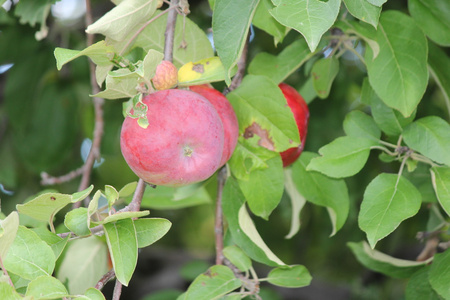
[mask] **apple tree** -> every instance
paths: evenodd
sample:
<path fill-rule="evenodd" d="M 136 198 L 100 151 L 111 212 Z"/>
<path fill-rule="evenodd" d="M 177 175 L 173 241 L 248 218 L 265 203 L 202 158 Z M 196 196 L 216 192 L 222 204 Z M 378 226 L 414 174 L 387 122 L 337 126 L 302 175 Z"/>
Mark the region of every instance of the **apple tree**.
<path fill-rule="evenodd" d="M 344 285 L 347 299 L 450 299 L 450 218 L 450 1 L 435 0 L 388 1 L 384 0 L 203 0 L 114 0 L 108 1 L 2 0 L 0 12 L 0 227 L 0 299 L 129 299 L 300 299 L 315 281 Z M 202 264 L 193 255 L 183 269 L 188 285 L 176 289 L 129 293 L 136 279 L 142 255 L 152 256 L 152 249 L 178 248 L 203 253 Z M 382 276 L 382 283 L 361 282 L 361 274 Z M 70 3 L 80 8 L 69 12 Z"/>

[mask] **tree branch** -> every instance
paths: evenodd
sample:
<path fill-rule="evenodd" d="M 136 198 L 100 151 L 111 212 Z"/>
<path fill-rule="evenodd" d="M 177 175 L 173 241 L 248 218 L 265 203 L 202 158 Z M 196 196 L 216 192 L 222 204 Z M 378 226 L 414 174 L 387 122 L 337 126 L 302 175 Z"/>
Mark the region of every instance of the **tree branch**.
<path fill-rule="evenodd" d="M 173 62 L 173 52 L 174 40 L 176 21 L 177 15 L 177 11 L 172 7 L 177 7 L 179 2 L 179 0 L 171 0 L 169 9 L 171 9 L 168 14 L 168 17 L 166 27 L 165 35 L 164 56 L 164 60 L 168 61 Z"/>
<path fill-rule="evenodd" d="M 99 290 L 103 289 L 104 286 L 110 281 L 115 278 L 115 273 L 114 269 L 112 269 L 106 273 L 97 283 L 95 286 L 95 288 Z"/>
<path fill-rule="evenodd" d="M 222 203 L 222 199 L 223 189 L 226 181 L 227 173 L 227 169 L 225 165 L 218 171 L 217 178 L 218 183 L 217 192 L 216 202 L 215 223 L 215 238 L 216 258 L 215 265 L 219 265 L 223 264 L 224 255 L 223 254 L 223 246 L 224 248 L 223 239 L 223 220 Z"/>

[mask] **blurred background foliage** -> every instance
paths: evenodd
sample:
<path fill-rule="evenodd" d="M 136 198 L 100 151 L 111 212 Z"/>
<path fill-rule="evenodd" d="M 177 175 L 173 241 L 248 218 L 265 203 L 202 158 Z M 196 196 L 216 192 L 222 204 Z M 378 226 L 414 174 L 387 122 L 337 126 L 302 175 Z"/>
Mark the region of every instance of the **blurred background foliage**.
<path fill-rule="evenodd" d="M 78 188 L 79 178 L 56 186 L 45 187 L 40 184 L 40 172 L 46 172 L 55 176 L 64 175 L 84 164 L 79 150 L 84 139 L 92 138 L 94 119 L 87 58 L 75 60 L 58 72 L 53 54 L 55 47 L 83 49 L 86 41 L 82 0 L 66 0 L 58 3 L 67 9 L 74 6 L 77 10 L 65 14 L 53 7 L 47 20 L 48 36 L 39 42 L 35 37 L 40 25 L 22 24 L 18 7 L 13 5 L 9 11 L 0 8 L 0 183 L 1 211 L 6 215 L 30 196 L 50 187 L 64 193 L 73 193 Z M 368 163 L 358 176 L 346 179 L 351 201 L 350 213 L 346 224 L 334 237 L 330 238 L 331 226 L 326 210 L 308 203 L 301 213 L 302 230 L 290 240 L 285 239 L 290 223 L 290 202 L 286 195 L 268 221 L 255 218 L 256 225 L 267 244 L 287 264 L 304 264 L 310 271 L 314 279 L 310 287 L 299 289 L 268 289 L 263 285 L 262 298 L 270 299 L 402 299 L 406 281 L 388 278 L 364 269 L 356 260 L 346 245 L 350 241 L 364 240 L 363 232 L 358 229 L 357 214 L 365 187 L 377 173 L 397 170 L 379 160 L 376 153 L 372 153 Z M 137 269 L 129 288 L 124 290 L 123 299 L 138 299 L 156 290 L 173 289 L 144 298 L 148 300 L 174 299 L 178 289 L 185 289 L 189 281 L 212 264 L 214 253 L 214 203 L 215 187 L 213 179 L 207 187 L 203 200 L 210 203 L 176 210 L 153 209 L 150 215 L 168 218 L 173 224 L 172 229 L 161 241 L 141 253 Z M 365 109 L 359 98 L 362 80 L 366 69 L 353 57 L 344 55 L 340 60 L 341 66 L 328 99 L 320 100 L 305 87 L 312 63 L 307 63 L 287 79 L 288 83 L 301 91 L 309 102 L 311 115 L 305 150 L 314 152 L 337 137 L 343 135 L 342 123 L 346 114 L 354 108 Z M 120 152 L 119 135 L 122 120 L 122 101 L 108 100 L 104 106 L 105 129 L 101 149 L 103 164 L 93 170 L 92 181 L 96 188 L 103 188 L 106 183 L 118 189 L 137 178 L 127 166 Z M 379 243 L 379 250 L 400 258 L 414 259 L 423 247 L 415 238 L 416 233 L 426 227 L 427 214 L 422 211 L 419 215 L 402 223 L 397 231 Z M 249 47 L 249 62 L 259 52 L 279 53 L 299 35 L 292 30 L 280 45 L 275 46 L 272 37 L 254 27 L 254 38 Z M 432 114 L 444 117 L 442 96 L 432 81 L 417 112 L 417 117 Z M 207 1 L 189 1 L 191 8 L 190 18 L 207 33 L 211 23 L 211 12 Z M 108 1 L 93 0 L 92 4 L 94 15 L 98 18 L 114 5 Z M 407 11 L 407 1 L 389 1 L 384 8 Z M 260 265 L 261 276 L 266 275 L 267 269 Z M 221 91 L 225 85 L 218 83 L 215 87 Z M 416 181 L 420 186 L 420 177 Z"/>

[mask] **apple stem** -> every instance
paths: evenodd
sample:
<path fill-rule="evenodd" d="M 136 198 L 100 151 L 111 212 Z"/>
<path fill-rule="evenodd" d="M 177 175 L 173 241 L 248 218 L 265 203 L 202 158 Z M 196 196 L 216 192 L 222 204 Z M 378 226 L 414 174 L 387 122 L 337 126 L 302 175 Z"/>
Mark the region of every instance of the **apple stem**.
<path fill-rule="evenodd" d="M 223 264 L 224 257 L 223 252 L 223 246 L 224 248 L 223 239 L 223 220 L 222 203 L 222 199 L 223 189 L 226 181 L 227 175 L 227 170 L 226 165 L 220 168 L 217 175 L 217 181 L 218 183 L 216 199 L 216 208 L 215 229 L 215 233 L 216 255 L 216 265 L 220 265 Z"/>

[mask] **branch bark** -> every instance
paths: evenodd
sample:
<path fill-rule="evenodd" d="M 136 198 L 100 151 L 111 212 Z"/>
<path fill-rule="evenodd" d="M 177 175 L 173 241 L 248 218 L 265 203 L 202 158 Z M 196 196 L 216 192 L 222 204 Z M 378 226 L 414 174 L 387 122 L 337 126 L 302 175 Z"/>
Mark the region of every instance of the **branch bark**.
<path fill-rule="evenodd" d="M 176 23 L 177 13 L 176 9 L 172 9 L 172 8 L 178 6 L 179 0 L 171 0 L 169 9 L 171 9 L 168 13 L 168 17 L 166 25 L 165 37 L 164 54 L 164 60 L 168 61 L 173 62 L 173 55 L 174 39 L 175 29 Z"/>

